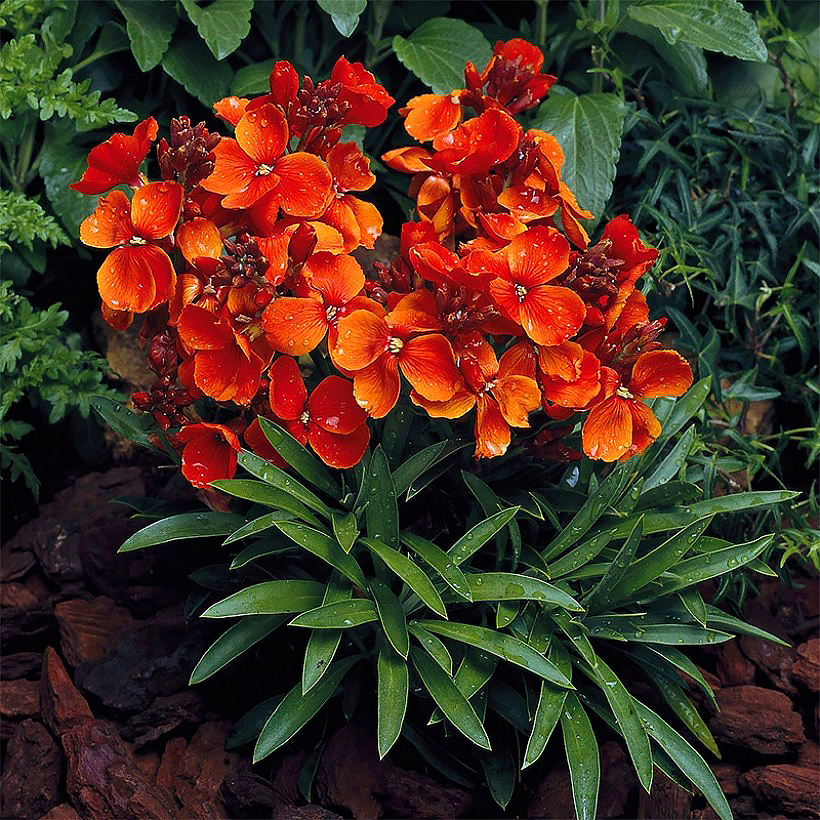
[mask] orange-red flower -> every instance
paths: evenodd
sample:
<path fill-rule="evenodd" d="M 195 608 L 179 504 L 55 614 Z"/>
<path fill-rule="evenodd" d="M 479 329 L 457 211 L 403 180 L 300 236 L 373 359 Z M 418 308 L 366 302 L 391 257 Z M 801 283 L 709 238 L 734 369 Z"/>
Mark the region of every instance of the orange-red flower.
<path fill-rule="evenodd" d="M 316 216 L 324 210 L 331 194 L 331 175 L 325 163 L 316 156 L 302 152 L 286 154 L 289 136 L 288 124 L 281 109 L 269 104 L 246 112 L 236 125 L 236 139 L 223 138 L 214 150 L 216 163 L 214 170 L 201 184 L 204 189 L 224 196 L 222 204 L 228 208 L 248 208 L 267 194 L 273 200 L 289 215 L 307 217 Z"/>
<path fill-rule="evenodd" d="M 420 293 L 412 293 L 400 300 L 394 310 L 385 316 L 379 316 L 367 310 L 356 310 L 339 322 L 337 342 L 333 350 L 333 359 L 338 366 L 354 374 L 354 395 L 361 406 L 374 418 L 384 417 L 395 406 L 400 390 L 399 368 L 419 395 L 431 401 L 444 401 L 451 398 L 460 385 L 461 377 L 456 367 L 450 342 L 437 331 L 442 328 L 439 319 L 418 306 L 428 307 Z"/>
<path fill-rule="evenodd" d="M 80 237 L 85 244 L 97 248 L 114 248 L 98 270 L 97 279 L 101 299 L 113 310 L 140 313 L 150 310 L 168 299 L 175 280 L 174 270 L 170 259 L 162 248 L 152 243 L 170 236 L 176 226 L 182 209 L 183 191 L 180 185 L 174 182 L 155 182 L 139 187 L 130 202 L 123 191 L 115 191 L 100 200 L 95 211 L 81 224 Z"/>
<path fill-rule="evenodd" d="M 152 116 L 137 124 L 132 135 L 116 133 L 102 143 L 91 149 L 88 156 L 88 167 L 79 181 L 69 185 L 72 189 L 84 194 L 102 194 L 119 185 L 140 186 L 139 168 L 157 135 L 157 122 Z"/>
<path fill-rule="evenodd" d="M 287 430 L 304 445 L 309 444 L 325 464 L 337 468 L 348 468 L 358 464 L 367 448 L 370 436 L 366 414 L 354 399 L 352 383 L 338 376 L 327 376 L 309 395 L 296 362 L 291 356 L 283 356 L 276 359 L 270 369 L 270 404 L 273 412 Z"/>
<path fill-rule="evenodd" d="M 520 325 L 531 339 L 541 345 L 559 345 L 576 333 L 583 323 L 586 309 L 579 296 L 567 288 L 546 284 L 566 271 L 569 258 L 569 244 L 556 229 L 538 226 L 515 236 L 507 247 L 500 252 L 483 254 L 482 260 L 496 277 L 490 285 L 490 292 L 501 313 Z"/>
<path fill-rule="evenodd" d="M 237 464 L 237 454 L 241 448 L 237 436 L 228 428 L 223 425 L 202 422 L 184 426 L 175 438 L 183 445 L 181 470 L 186 479 L 196 488 L 207 488 L 213 481 L 234 478 Z"/>
<path fill-rule="evenodd" d="M 399 113 L 405 117 L 405 129 L 409 135 L 420 141 L 430 141 L 453 130 L 460 123 L 462 114 L 461 101 L 462 91 L 456 90 L 447 95 L 427 94 L 414 97 L 409 100 L 405 108 L 400 109 Z"/>
<path fill-rule="evenodd" d="M 342 55 L 334 65 L 327 83 L 330 86 L 338 86 L 337 99 L 346 109 L 344 115 L 334 125 L 358 124 L 366 126 L 374 126 L 382 124 L 387 116 L 387 110 L 395 101 L 377 81 L 373 74 L 360 63 L 349 61 Z"/>
<path fill-rule="evenodd" d="M 629 380 L 623 380 L 612 368 L 602 368 L 601 401 L 592 408 L 582 428 L 583 451 L 591 457 L 610 462 L 643 452 L 660 434 L 661 426 L 651 409 L 644 404 L 642 399 L 680 396 L 691 386 L 693 378 L 690 366 L 680 354 L 666 349 L 641 354 L 636 360 Z"/>

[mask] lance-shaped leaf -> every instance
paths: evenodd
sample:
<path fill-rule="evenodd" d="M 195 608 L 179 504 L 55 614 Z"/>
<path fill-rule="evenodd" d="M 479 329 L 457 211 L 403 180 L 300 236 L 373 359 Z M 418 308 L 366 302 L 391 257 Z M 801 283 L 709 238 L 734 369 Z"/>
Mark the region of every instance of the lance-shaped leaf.
<path fill-rule="evenodd" d="M 351 512 L 344 515 L 333 513 L 331 518 L 333 531 L 339 544 L 346 554 L 350 552 L 359 534 L 358 524 L 355 514 Z"/>
<path fill-rule="evenodd" d="M 401 536 L 402 542 L 413 552 L 433 568 L 451 589 L 461 597 L 468 601 L 472 600 L 466 578 L 463 573 L 448 554 L 431 542 L 419 536 L 409 532 L 404 532 Z"/>
<path fill-rule="evenodd" d="M 374 450 L 363 480 L 368 488 L 365 512 L 368 536 L 373 539 L 378 539 L 389 546 L 397 547 L 399 543 L 398 511 L 396 490 L 385 453 L 380 446 Z"/>
<path fill-rule="evenodd" d="M 398 599 L 388 586 L 382 582 L 374 579 L 370 583 L 370 593 L 375 604 L 378 616 L 387 639 L 393 647 L 402 657 L 406 659 L 409 649 L 409 636 L 405 614 Z"/>
<path fill-rule="evenodd" d="M 532 728 L 525 751 L 522 765 L 522 769 L 531 765 L 539 759 L 559 722 L 568 691 L 542 679 L 538 703 L 533 720 Z M 550 646 L 550 657 L 562 673 L 570 677 L 572 669 L 570 656 L 561 643 L 556 641 Z"/>
<path fill-rule="evenodd" d="M 505 601 L 532 600 L 578 612 L 583 611 L 583 607 L 569 595 L 554 585 L 535 577 L 515 573 L 497 572 L 471 573 L 466 575 L 473 601 L 477 602 L 490 601 Z"/>
<path fill-rule="evenodd" d="M 326 629 L 335 630 L 351 628 L 367 623 L 377 621 L 379 617 L 375 606 L 369 599 L 353 599 L 321 605 L 304 612 L 291 621 L 289 625 L 319 629 Z"/>
<path fill-rule="evenodd" d="M 292 541 L 329 564 L 358 586 L 364 588 L 367 584 L 364 574 L 355 559 L 343 551 L 335 539 L 320 531 L 297 522 L 277 522 L 276 527 Z"/>
<path fill-rule="evenodd" d="M 399 737 L 403 725 L 408 702 L 409 688 L 409 673 L 407 662 L 402 658 L 389 646 L 382 646 L 377 661 L 377 741 L 380 760 L 384 758 Z"/>
<path fill-rule="evenodd" d="M 324 592 L 324 584 L 314 581 L 293 579 L 268 581 L 252 585 L 241 590 L 214 604 L 203 613 L 202 617 L 216 618 L 255 615 L 285 614 L 304 611 L 319 606 Z"/>
<path fill-rule="evenodd" d="M 595 820 L 596 814 L 600 780 L 600 759 L 597 739 L 588 716 L 575 693 L 569 692 L 565 701 L 560 719 L 566 756 L 569 769 L 576 816 L 579 820 Z"/>
<path fill-rule="evenodd" d="M 302 683 L 302 693 L 309 691 L 326 673 L 337 650 L 342 636 L 342 630 L 314 630 L 309 637 L 303 660 Z M 326 605 L 343 601 L 349 600 L 352 594 L 352 586 L 338 573 L 333 573 L 327 585 L 322 604 Z"/>
<path fill-rule="evenodd" d="M 445 644 L 435 635 L 422 628 L 415 622 L 408 623 L 408 629 L 410 633 L 419 643 L 444 670 L 448 675 L 452 676 L 453 670 L 453 660 L 451 655 Z"/>
<path fill-rule="evenodd" d="M 466 561 L 485 544 L 510 521 L 514 518 L 520 508 L 516 506 L 505 509 L 488 517 L 471 528 L 468 532 L 461 536 L 447 552 L 448 556 L 457 566 Z"/>
<path fill-rule="evenodd" d="M 313 522 L 317 526 L 321 526 L 319 521 L 310 511 L 307 506 L 292 495 L 265 482 L 251 479 L 225 479 L 212 482 L 211 486 L 232 496 L 274 508 L 278 511 L 286 511 L 305 521 Z"/>
<path fill-rule="evenodd" d="M 602 602 L 607 602 L 612 591 L 630 569 L 643 535 L 644 523 L 644 516 L 639 516 L 624 544 L 618 552 L 601 579 L 589 593 L 584 602 L 591 612 L 595 612 L 602 606 Z"/>
<path fill-rule="evenodd" d="M 200 513 L 185 513 L 168 517 L 152 523 L 130 536 L 119 549 L 119 553 L 128 552 L 177 540 L 221 536 L 228 535 L 244 523 L 244 517 L 235 514 L 218 512 L 202 512 Z"/>
<path fill-rule="evenodd" d="M 292 513 L 275 511 L 261 516 L 249 521 L 243 526 L 233 532 L 223 541 L 223 545 L 226 546 L 244 538 L 255 536 L 275 526 L 277 522 L 294 518 Z M 288 542 L 280 537 L 282 545 Z"/>

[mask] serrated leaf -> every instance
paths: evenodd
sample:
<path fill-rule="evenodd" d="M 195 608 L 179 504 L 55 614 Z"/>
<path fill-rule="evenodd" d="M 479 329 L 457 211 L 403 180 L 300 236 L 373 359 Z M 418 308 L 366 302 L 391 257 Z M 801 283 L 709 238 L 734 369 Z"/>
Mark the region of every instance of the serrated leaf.
<path fill-rule="evenodd" d="M 128 552 L 177 540 L 219 536 L 223 536 L 232 532 L 240 525 L 244 523 L 244 518 L 236 514 L 216 512 L 203 512 L 201 513 L 186 513 L 169 517 L 152 523 L 130 536 L 119 549 L 119 553 Z"/>
<path fill-rule="evenodd" d="M 203 613 L 201 617 L 216 618 L 256 615 L 287 614 L 312 609 L 320 605 L 323 595 L 325 585 L 315 581 L 287 579 L 262 582 L 245 588 L 212 605 Z"/>
<path fill-rule="evenodd" d="M 577 820 L 595 820 L 600 780 L 600 759 L 597 740 L 588 715 L 575 694 L 571 692 L 567 694 L 560 718 L 566 756 L 569 769 L 574 803 Z"/>
<path fill-rule="evenodd" d="M 226 62 L 217 62 L 206 45 L 195 35 L 191 34 L 175 40 L 162 57 L 161 64 L 166 73 L 209 109 L 215 101 L 224 98 L 228 93 L 233 72 Z"/>
<path fill-rule="evenodd" d="M 175 4 L 156 0 L 117 0 L 116 4 L 126 21 L 126 28 L 133 55 L 141 71 L 146 72 L 157 66 L 166 52 L 178 22 Z"/>
<path fill-rule="evenodd" d="M 367 0 L 318 0 L 319 7 L 328 14 L 337 30 L 344 37 L 350 37 L 356 29 L 360 16 L 367 6 Z"/>
<path fill-rule="evenodd" d="M 276 61 L 272 59 L 244 66 L 237 71 L 231 85 L 230 94 L 241 97 L 265 93 L 269 92 L 269 78 Z"/>
<path fill-rule="evenodd" d="M 203 6 L 198 5 L 192 0 L 180 0 L 189 18 L 217 60 L 222 60 L 236 50 L 249 32 L 254 0 L 214 0 Z"/>
<path fill-rule="evenodd" d="M 652 0 L 639 4 L 629 4 L 627 12 L 634 20 L 657 28 L 668 43 L 672 45 L 680 40 L 707 50 L 715 51 L 744 60 L 759 62 L 766 62 L 768 53 L 766 46 L 761 38 L 754 19 L 737 0 Z"/>
<path fill-rule="evenodd" d="M 553 135 L 561 145 L 565 156 L 562 178 L 574 193 L 580 206 L 591 211 L 597 219 L 601 216 L 610 196 L 620 150 L 622 130 L 627 107 L 619 97 L 611 93 L 595 92 L 579 95 L 571 93 L 550 95 L 539 108 L 532 125 Z"/>
<path fill-rule="evenodd" d="M 483 34 L 476 28 L 461 20 L 441 17 L 428 20 L 421 25 L 406 39 L 398 35 L 393 38 L 393 50 L 404 66 L 431 88 L 434 93 L 445 94 L 464 87 L 464 70 L 467 62 L 472 61 L 480 72 L 492 56 L 492 49 Z"/>
<path fill-rule="evenodd" d="M 377 745 L 380 759 L 384 758 L 399 737 L 403 725 L 408 702 L 409 688 L 409 671 L 406 661 L 402 658 L 389 646 L 385 646 L 380 650 L 377 662 Z"/>

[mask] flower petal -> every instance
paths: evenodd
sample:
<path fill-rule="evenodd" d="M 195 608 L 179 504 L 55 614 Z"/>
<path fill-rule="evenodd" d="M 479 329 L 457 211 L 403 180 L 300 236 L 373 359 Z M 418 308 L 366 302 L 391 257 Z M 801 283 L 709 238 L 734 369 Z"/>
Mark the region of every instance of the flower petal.
<path fill-rule="evenodd" d="M 308 394 L 298 365 L 295 359 L 290 356 L 281 356 L 274 360 L 269 370 L 270 388 L 269 396 L 271 409 L 276 416 L 285 421 L 293 421 L 299 418 L 306 409 Z"/>
<path fill-rule="evenodd" d="M 461 103 L 458 90 L 446 95 L 426 94 L 410 98 L 405 109 L 401 109 L 400 113 L 406 116 L 404 126 L 408 134 L 421 142 L 429 141 L 452 130 L 459 124 L 461 117 Z"/>
<path fill-rule="evenodd" d="M 346 435 L 351 433 L 366 422 L 367 415 L 356 401 L 353 391 L 353 383 L 338 376 L 332 375 L 325 378 L 311 393 L 307 403 L 311 425 L 317 425 L 330 433 Z"/>
<path fill-rule="evenodd" d="M 388 354 L 379 357 L 365 368 L 357 371 L 354 375 L 354 395 L 358 404 L 373 418 L 383 418 L 394 407 L 398 399 L 400 391 L 400 379 L 398 373 L 398 357 Z"/>
<path fill-rule="evenodd" d="M 132 205 L 123 191 L 112 191 L 109 195 L 101 198 L 93 213 L 83 221 L 80 227 L 80 237 L 82 242 L 90 247 L 99 248 L 110 248 L 127 242 L 134 236 L 134 231 L 130 216 Z"/>
<path fill-rule="evenodd" d="M 233 478 L 236 471 L 237 453 L 240 448 L 236 435 L 225 427 L 217 424 L 199 423 L 185 426 L 176 437 L 183 443 L 181 472 L 194 487 L 205 488 L 216 480 Z"/>
<path fill-rule="evenodd" d="M 445 401 L 451 398 L 461 384 L 461 376 L 455 364 L 452 348 L 448 340 L 440 334 L 429 334 L 413 338 L 405 342 L 398 355 L 402 373 L 421 396 L 434 401 Z"/>
<path fill-rule="evenodd" d="M 323 294 L 325 305 L 341 307 L 360 293 L 365 283 L 365 276 L 359 263 L 351 256 L 326 253 L 314 253 L 303 268 L 303 272 L 311 286 Z"/>
<path fill-rule="evenodd" d="M 279 178 L 276 187 L 276 196 L 283 211 L 288 214 L 299 217 L 318 217 L 326 208 L 332 194 L 332 177 L 325 163 L 316 156 L 303 152 L 298 152 L 281 157 L 275 164 L 275 175 Z"/>
<path fill-rule="evenodd" d="M 496 385 L 492 390 L 492 394 L 498 403 L 499 408 L 505 420 L 509 425 L 517 427 L 529 427 L 528 415 L 541 405 L 541 393 L 535 380 L 523 375 L 510 375 L 497 378 Z"/>
<path fill-rule="evenodd" d="M 443 401 L 431 401 L 423 397 L 415 390 L 411 390 L 410 397 L 413 403 L 422 408 L 433 418 L 440 418 L 455 419 L 460 418 L 472 409 L 476 402 L 476 395 L 465 387 L 461 387 L 450 399 Z"/>
<path fill-rule="evenodd" d="M 221 233 L 215 224 L 208 219 L 198 217 L 183 222 L 178 229 L 175 236 L 177 245 L 185 258 L 193 266 L 198 258 L 218 259 L 222 255 L 223 243 Z"/>
<path fill-rule="evenodd" d="M 650 408 L 638 401 L 629 401 L 629 407 L 633 423 L 632 444 L 627 456 L 637 455 L 645 451 L 657 438 L 661 432 L 661 425 Z"/>
<path fill-rule="evenodd" d="M 289 134 L 287 122 L 281 110 L 272 104 L 266 104 L 245 113 L 236 126 L 236 140 L 241 149 L 258 165 L 273 165 L 282 155 L 287 145 Z"/>
<path fill-rule="evenodd" d="M 509 266 L 511 278 L 515 282 L 529 288 L 546 283 L 565 272 L 569 262 L 569 245 L 565 238 L 555 229 L 544 226 L 536 226 L 514 237 L 505 251 Z"/>
<path fill-rule="evenodd" d="M 145 312 L 168 298 L 170 289 L 175 277 L 171 261 L 162 249 L 152 245 L 134 246 L 128 245 L 114 249 L 105 260 L 98 271 L 97 278 L 98 287 L 101 298 L 110 308 L 138 313 Z"/>
<path fill-rule="evenodd" d="M 324 463 L 331 467 L 338 469 L 346 469 L 354 466 L 360 462 L 368 447 L 370 436 L 370 431 L 367 424 L 361 424 L 349 433 L 343 434 L 336 434 L 328 431 L 318 426 L 309 426 L 308 440 L 315 452 Z"/>
<path fill-rule="evenodd" d="M 498 404 L 493 398 L 485 394 L 478 398 L 476 419 L 474 429 L 476 443 L 475 458 L 491 458 L 505 454 L 509 446 L 511 438 L 510 429 L 502 414 Z"/>
<path fill-rule="evenodd" d="M 608 462 L 616 461 L 627 453 L 632 444 L 633 424 L 629 400 L 613 396 L 593 407 L 584 423 L 582 430 L 583 450 L 588 456 Z"/>
<path fill-rule="evenodd" d="M 339 142 L 328 152 L 327 163 L 334 180 L 336 189 L 342 192 L 367 190 L 375 184 L 376 178 L 370 169 L 370 161 L 362 152 L 356 143 L 350 142 Z"/>
<path fill-rule="evenodd" d="M 578 376 L 574 379 L 566 380 L 559 378 L 550 378 L 542 373 L 538 380 L 545 400 L 567 408 L 582 408 L 589 404 L 599 393 L 601 381 L 601 369 L 599 361 L 595 355 L 588 351 L 584 351 L 580 365 Z"/>
<path fill-rule="evenodd" d="M 337 325 L 338 339 L 333 351 L 333 361 L 348 371 L 357 371 L 370 365 L 386 351 L 391 334 L 385 319 L 366 310 L 358 310 L 342 318 Z"/>
<path fill-rule="evenodd" d="M 268 304 L 263 314 L 262 327 L 270 343 L 277 352 L 299 355 L 313 351 L 323 339 L 327 331 L 328 325 L 324 306 L 320 298 L 306 298 L 282 297 Z"/>
<path fill-rule="evenodd" d="M 585 304 L 578 295 L 567 288 L 547 285 L 543 285 L 529 289 L 521 304 L 520 323 L 529 337 L 540 345 L 558 345 L 567 340 L 577 332 L 583 323 L 586 312 Z"/>
<path fill-rule="evenodd" d="M 635 363 L 629 385 L 630 392 L 641 398 L 676 397 L 681 396 L 692 385 L 693 377 L 690 365 L 679 353 L 669 350 L 658 350 L 641 354 Z"/>

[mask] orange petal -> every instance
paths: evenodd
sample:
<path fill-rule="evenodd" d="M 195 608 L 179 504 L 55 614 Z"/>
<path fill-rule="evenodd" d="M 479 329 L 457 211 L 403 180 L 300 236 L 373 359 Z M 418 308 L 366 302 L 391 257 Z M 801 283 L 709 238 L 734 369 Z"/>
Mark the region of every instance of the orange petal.
<path fill-rule="evenodd" d="M 586 308 L 580 297 L 568 288 L 546 285 L 529 289 L 521 305 L 520 322 L 528 336 L 540 345 L 559 345 L 575 334 L 583 323 L 586 312 Z"/>
<path fill-rule="evenodd" d="M 404 126 L 408 134 L 421 142 L 429 141 L 452 130 L 459 124 L 461 117 L 461 107 L 459 91 L 454 91 L 447 95 L 425 94 L 410 99 L 406 107 L 399 112 L 406 116 Z"/>
<path fill-rule="evenodd" d="M 329 375 L 312 392 L 308 401 L 308 407 L 311 425 L 317 425 L 331 434 L 349 435 L 366 422 L 366 414 L 356 401 L 353 392 L 353 383 L 336 375 Z"/>
<path fill-rule="evenodd" d="M 658 350 L 641 354 L 635 363 L 629 385 L 629 391 L 639 398 L 680 397 L 693 383 L 693 376 L 691 368 L 687 361 L 677 352 L 669 350 Z"/>
<path fill-rule="evenodd" d="M 354 396 L 359 405 L 373 418 L 382 418 L 396 405 L 400 391 L 400 380 L 398 372 L 398 357 L 388 354 L 379 357 L 365 368 L 357 371 L 354 375 Z"/>
<path fill-rule="evenodd" d="M 308 398 L 308 393 L 296 360 L 290 356 L 280 356 L 273 363 L 269 369 L 270 389 L 269 394 L 271 411 L 282 420 L 291 421 L 298 419 L 305 410 Z"/>
<path fill-rule="evenodd" d="M 227 321 L 196 305 L 188 305 L 181 311 L 177 325 L 178 332 L 183 342 L 189 350 L 220 350 L 234 345 L 234 335 Z"/>
<path fill-rule="evenodd" d="M 315 452 L 324 463 L 336 469 L 346 469 L 354 466 L 360 462 L 368 447 L 370 436 L 370 430 L 366 424 L 362 424 L 347 434 L 335 434 L 320 427 L 311 425 L 308 432 L 308 440 Z"/>
<path fill-rule="evenodd" d="M 588 456 L 608 462 L 616 461 L 626 454 L 631 446 L 633 426 L 629 400 L 621 399 L 615 395 L 593 407 L 584 423 L 582 430 L 583 450 Z"/>
<path fill-rule="evenodd" d="M 583 408 L 596 398 L 600 390 L 601 378 L 601 368 L 597 357 L 589 351 L 583 351 L 578 377 L 569 381 L 558 378 L 551 378 L 541 374 L 539 381 L 545 400 L 567 408 Z"/>
<path fill-rule="evenodd" d="M 365 283 L 365 277 L 360 264 L 350 255 L 335 255 L 327 253 L 314 253 L 302 269 L 310 285 L 321 293 L 324 298 L 325 304 L 340 307 L 348 302 L 360 293 Z"/>
<path fill-rule="evenodd" d="M 237 453 L 240 448 L 236 435 L 222 425 L 202 423 L 185 426 L 176 437 L 183 443 L 181 472 L 194 487 L 203 488 L 208 487 L 211 482 L 221 479 L 230 479 L 235 475 L 237 462 Z"/>
<path fill-rule="evenodd" d="M 548 379 L 559 379 L 565 382 L 574 382 L 580 375 L 584 352 L 580 345 L 574 342 L 567 341 L 557 346 L 540 346 L 538 352 L 538 363 L 541 371 Z"/>
<path fill-rule="evenodd" d="M 499 374 L 503 376 L 510 375 L 523 375 L 534 379 L 536 375 L 536 366 L 538 359 L 535 347 L 529 340 L 524 340 L 514 345 L 503 354 L 499 363 Z"/>
<path fill-rule="evenodd" d="M 223 195 L 237 194 L 244 191 L 256 181 L 260 180 L 270 189 L 275 186 L 276 179 L 270 174 L 257 178 L 258 165 L 239 145 L 236 140 L 223 137 L 213 151 L 215 162 L 214 171 L 201 182 L 201 186 L 207 191 Z M 255 199 L 246 204 L 252 204 L 263 195 L 264 191 L 257 195 Z M 222 203 L 226 207 L 232 207 L 230 204 Z M 255 189 L 259 188 L 258 184 Z"/>
<path fill-rule="evenodd" d="M 223 243 L 221 233 L 215 224 L 207 219 L 199 217 L 181 223 L 175 237 L 177 245 L 185 258 L 190 264 L 194 265 L 197 259 L 202 258 L 218 259 L 222 255 Z"/>
<path fill-rule="evenodd" d="M 496 385 L 492 390 L 492 394 L 498 403 L 501 413 L 508 424 L 517 427 L 529 427 L 528 415 L 541 405 L 541 393 L 535 380 L 526 376 L 516 375 L 510 375 L 497 378 Z"/>
<path fill-rule="evenodd" d="M 272 166 L 282 155 L 287 145 L 289 134 L 287 122 L 282 111 L 272 104 L 266 104 L 245 113 L 236 126 L 236 140 L 241 149 L 258 165 Z"/>
<path fill-rule="evenodd" d="M 402 373 L 421 396 L 434 401 L 446 401 L 452 397 L 460 385 L 461 377 L 455 365 L 452 348 L 448 340 L 438 334 L 429 334 L 413 338 L 405 342 L 398 355 Z"/>
<path fill-rule="evenodd" d="M 402 148 L 394 149 L 383 154 L 381 158 L 384 163 L 390 168 L 397 171 L 408 173 L 429 172 L 430 169 L 426 162 L 432 156 L 429 151 L 419 146 L 410 146 Z"/>
<path fill-rule="evenodd" d="M 194 379 L 197 386 L 207 395 L 217 401 L 228 401 L 236 395 L 238 389 L 237 384 L 243 365 L 247 360 L 238 347 L 230 347 L 217 350 L 204 350 L 197 352 L 194 358 Z"/>
<path fill-rule="evenodd" d="M 537 226 L 515 236 L 505 251 L 509 266 L 511 278 L 515 282 L 529 288 L 546 283 L 565 272 L 569 262 L 569 245 L 564 237 L 555 229 L 544 226 Z"/>
<path fill-rule="evenodd" d="M 80 238 L 83 243 L 93 248 L 111 248 L 129 241 L 134 234 L 130 216 L 131 210 L 131 204 L 124 192 L 116 190 L 100 199 L 93 213 L 84 220 L 80 227 Z"/>
<path fill-rule="evenodd" d="M 318 298 L 305 298 L 281 297 L 268 305 L 264 310 L 262 327 L 270 343 L 277 352 L 299 355 L 313 351 L 323 339 L 327 331 L 328 323 L 323 302 Z"/>
<path fill-rule="evenodd" d="M 431 401 L 423 397 L 415 390 L 411 390 L 410 397 L 413 403 L 422 408 L 432 417 L 437 418 L 458 419 L 471 410 L 476 402 L 476 394 L 462 386 L 448 401 Z"/>
<path fill-rule="evenodd" d="M 485 457 L 490 458 L 503 455 L 508 448 L 511 440 L 510 429 L 502 414 L 497 402 L 488 395 L 484 394 L 478 398 L 476 419 L 474 429 L 476 440 L 475 458 Z"/>
<path fill-rule="evenodd" d="M 498 203 L 510 211 L 511 215 L 522 222 L 529 222 L 551 216 L 555 213 L 560 204 L 557 198 L 549 195 L 543 191 L 535 188 L 523 185 L 514 185 L 505 189 L 497 198 Z"/>
<path fill-rule="evenodd" d="M 637 455 L 645 451 L 659 436 L 662 428 L 658 420 L 650 408 L 638 401 L 629 401 L 629 407 L 633 423 L 632 444 L 626 456 Z"/>
<path fill-rule="evenodd" d="M 383 220 L 379 211 L 372 203 L 350 196 L 345 196 L 345 203 L 351 208 L 359 230 L 360 244 L 367 248 L 372 249 L 383 230 Z"/>
<path fill-rule="evenodd" d="M 125 310 L 140 314 L 156 306 L 158 296 L 162 299 L 167 297 L 170 284 L 174 278 L 173 266 L 167 255 L 158 247 L 149 245 L 135 246 L 127 245 L 114 249 L 105 260 L 98 271 L 97 278 L 99 292 L 102 299 L 108 306 L 116 310 Z"/>
<path fill-rule="evenodd" d="M 332 177 L 325 163 L 316 156 L 303 152 L 297 152 L 283 157 L 275 163 L 275 174 L 279 179 L 276 188 L 276 196 L 283 211 L 293 216 L 304 217 L 317 217 L 325 210 L 332 194 Z"/>
<path fill-rule="evenodd" d="M 214 103 L 213 108 L 214 112 L 222 119 L 232 125 L 236 126 L 244 114 L 249 101 L 247 98 L 241 98 L 237 96 L 228 96 Z"/>
<path fill-rule="evenodd" d="M 613 322 L 618 329 L 626 330 L 638 324 L 648 321 L 649 317 L 649 311 L 646 298 L 642 292 L 635 289 L 630 285 L 619 290 L 615 302 L 606 312 L 607 326 L 611 327 Z"/>
<path fill-rule="evenodd" d="M 334 180 L 336 190 L 343 192 L 352 191 L 365 191 L 372 187 L 377 179 L 370 169 L 370 161 L 354 142 L 339 142 L 328 152 L 327 163 Z"/>
<path fill-rule="evenodd" d="M 137 189 L 134 194 L 131 207 L 131 217 L 135 232 L 144 239 L 155 240 L 169 236 L 175 228 L 181 214 L 184 190 L 177 182 L 161 181 L 147 184 Z"/>
<path fill-rule="evenodd" d="M 391 334 L 385 319 L 366 310 L 357 310 L 340 320 L 337 327 L 338 339 L 333 351 L 333 360 L 345 369 L 349 371 L 359 371 L 376 361 L 387 349 Z"/>

